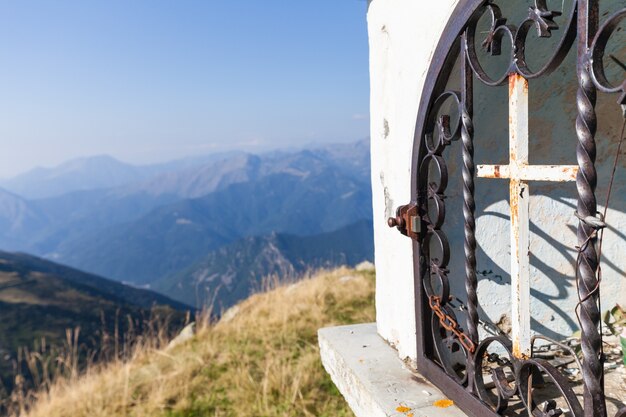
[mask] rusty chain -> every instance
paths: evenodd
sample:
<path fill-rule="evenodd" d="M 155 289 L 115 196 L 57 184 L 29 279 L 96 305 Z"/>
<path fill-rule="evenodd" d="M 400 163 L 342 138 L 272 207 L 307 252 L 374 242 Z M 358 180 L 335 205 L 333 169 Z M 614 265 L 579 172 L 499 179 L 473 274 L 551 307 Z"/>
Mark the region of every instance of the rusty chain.
<path fill-rule="evenodd" d="M 429 304 L 433 312 L 439 319 L 440 325 L 446 330 L 453 333 L 457 338 L 460 344 L 471 354 L 475 353 L 476 346 L 469 336 L 464 333 L 463 330 L 455 319 L 443 311 L 441 303 L 441 298 L 432 294 L 429 298 Z"/>

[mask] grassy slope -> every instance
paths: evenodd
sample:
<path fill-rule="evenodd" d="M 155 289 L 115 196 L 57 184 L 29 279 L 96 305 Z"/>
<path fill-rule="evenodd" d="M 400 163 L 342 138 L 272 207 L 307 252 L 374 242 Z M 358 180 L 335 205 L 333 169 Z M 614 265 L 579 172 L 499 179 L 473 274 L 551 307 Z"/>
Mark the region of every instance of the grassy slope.
<path fill-rule="evenodd" d="M 168 351 L 143 351 L 133 360 L 125 364 L 117 363 L 100 370 L 92 370 L 77 380 L 57 384 L 48 395 L 42 397 L 28 416 L 56 417 L 61 416 L 85 417 L 110 416 L 165 416 L 169 417 L 214 416 L 315 416 L 339 417 L 352 415 L 320 364 L 316 332 L 320 327 L 374 320 L 374 273 L 341 269 L 319 275 L 289 286 L 283 286 L 266 293 L 254 295 L 234 308 L 217 324 L 203 326 L 193 339 Z"/>
<path fill-rule="evenodd" d="M 177 326 L 184 322 L 186 306 L 156 293 L 131 287 L 93 275 L 24 254 L 13 254 L 0 251 L 0 385 L 11 391 L 14 381 L 14 361 L 19 357 L 18 350 L 22 348 L 35 349 L 34 344 L 40 345 L 44 337 L 48 346 L 62 347 L 66 345 L 66 329 L 80 329 L 78 342 L 87 350 L 102 348 L 102 341 L 108 335 L 113 335 L 117 327 L 124 335 L 128 330 L 130 317 L 136 330 L 145 330 L 145 324 L 156 317 L 170 317 Z M 176 312 L 172 307 L 182 310 Z"/>

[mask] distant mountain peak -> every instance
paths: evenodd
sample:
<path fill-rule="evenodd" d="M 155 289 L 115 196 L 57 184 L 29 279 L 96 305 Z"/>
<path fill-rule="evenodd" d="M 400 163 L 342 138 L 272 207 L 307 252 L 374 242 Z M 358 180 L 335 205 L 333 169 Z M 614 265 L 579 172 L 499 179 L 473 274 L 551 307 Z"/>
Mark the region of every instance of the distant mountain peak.
<path fill-rule="evenodd" d="M 122 162 L 109 155 L 98 155 L 86 157 L 76 158 L 50 168 L 39 167 L 11 179 L 3 181 L 0 185 L 14 193 L 30 199 L 39 199 L 52 197 L 77 191 L 110 188 L 118 186 L 144 178 L 141 168 Z"/>

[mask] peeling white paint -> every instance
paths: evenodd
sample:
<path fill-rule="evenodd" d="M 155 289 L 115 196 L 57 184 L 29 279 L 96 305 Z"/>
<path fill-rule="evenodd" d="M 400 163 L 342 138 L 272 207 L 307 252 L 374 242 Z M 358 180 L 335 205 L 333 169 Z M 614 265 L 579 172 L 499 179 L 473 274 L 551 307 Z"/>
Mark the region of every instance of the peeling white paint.
<path fill-rule="evenodd" d="M 383 337 L 394 344 L 402 358 L 409 357 L 414 360 L 416 350 L 414 297 L 411 242 L 387 227 L 386 220 L 391 214 L 395 214 L 395 206 L 409 202 L 410 196 L 410 172 L 413 137 L 420 96 L 429 62 L 445 24 L 457 0 L 443 0 L 427 3 L 414 0 L 374 0 L 369 3 L 368 18 L 370 54 L 372 158 L 372 178 L 377 281 L 376 293 L 378 330 Z"/>
<path fill-rule="evenodd" d="M 370 47 L 372 159 L 372 177 L 377 285 L 377 324 L 379 333 L 397 348 L 401 357 L 416 358 L 413 271 L 411 241 L 386 225 L 386 218 L 395 213 L 396 206 L 410 202 L 410 169 L 415 125 L 422 88 L 432 55 L 440 35 L 457 1 L 444 0 L 427 4 L 413 0 L 372 0 L 368 12 Z M 576 206 L 576 189 L 573 183 L 538 183 L 533 183 L 529 202 L 530 298 L 531 331 L 558 338 L 572 333 L 578 327 L 573 310 L 577 299 L 573 280 L 577 221 L 573 214 Z M 537 170 L 523 168 L 518 174 L 528 180 L 558 176 L 563 181 L 570 181 L 576 172 L 575 99 L 575 57 L 571 54 L 552 76 L 530 82 L 529 165 L 540 166 Z M 481 319 L 495 323 L 511 312 L 509 189 L 505 181 L 478 178 L 476 182 L 479 294 Z M 626 160 L 622 159 L 608 217 L 609 228 L 605 233 L 602 293 L 604 310 L 626 298 L 626 213 Z M 505 90 L 476 85 L 475 119 L 476 129 L 476 164 L 507 164 L 508 112 Z M 454 143 L 447 156 L 450 179 L 446 203 L 447 210 L 445 231 L 450 241 L 452 255 L 449 266 L 452 291 L 464 300 L 462 189 L 460 178 L 460 148 Z M 598 150 L 598 202 L 603 203 L 618 133 L 606 128 L 622 116 L 613 96 L 599 95 L 597 108 L 599 119 Z M 553 165 L 568 166 L 562 173 L 551 172 Z M 385 140 L 385 120 L 388 124 L 388 136 Z"/>

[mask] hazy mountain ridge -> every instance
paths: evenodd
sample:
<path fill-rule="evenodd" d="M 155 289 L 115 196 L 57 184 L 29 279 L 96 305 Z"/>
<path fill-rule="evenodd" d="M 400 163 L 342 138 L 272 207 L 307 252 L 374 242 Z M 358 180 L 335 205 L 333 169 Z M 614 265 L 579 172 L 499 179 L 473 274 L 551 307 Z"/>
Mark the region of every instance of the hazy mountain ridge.
<path fill-rule="evenodd" d="M 77 239 L 84 234 L 106 232 L 109 227 L 135 221 L 159 207 L 178 202 L 188 198 L 197 198 L 226 187 L 233 183 L 244 182 L 256 176 L 259 157 L 241 153 L 237 153 L 219 158 L 215 157 L 215 162 L 197 166 L 192 162 L 180 162 L 187 167 L 180 171 L 173 171 L 157 175 L 148 180 L 106 190 L 92 190 L 75 192 L 56 197 L 38 200 L 30 203 L 42 212 L 46 213 L 51 221 L 32 235 L 30 251 L 45 256 L 55 258 L 60 244 Z"/>
<path fill-rule="evenodd" d="M 369 188 L 363 184 L 346 178 L 330 166 L 315 175 L 275 174 L 253 181 L 235 184 L 202 198 L 186 200 L 158 208 L 133 223 L 112 227 L 105 231 L 85 235 L 60 246 L 57 252 L 61 262 L 120 280 L 147 283 L 153 282 L 193 263 L 208 251 L 243 237 L 279 232 L 308 235 L 332 231 L 360 219 L 372 218 Z"/>
<path fill-rule="evenodd" d="M 58 197 L 31 202 L 31 205 L 47 215 L 49 222 L 31 234 L 29 244 L 25 250 L 46 257 L 53 257 L 59 246 L 65 242 L 70 241 L 88 233 L 102 232 L 112 226 L 134 221 L 160 206 L 169 204 L 181 200 L 177 196 L 168 194 L 155 196 L 144 192 L 120 195 L 117 190 L 95 190 L 73 193 Z"/>
<path fill-rule="evenodd" d="M 112 157 L 105 155 L 75 159 L 53 168 L 45 168 L 39 167 L 11 179 L 2 181 L 0 185 L 26 198 L 33 199 L 47 198 L 76 191 L 111 188 L 144 178 L 148 173 L 139 167 L 124 163 Z"/>
<path fill-rule="evenodd" d="M 54 167 L 38 167 L 11 178 L 0 180 L 0 186 L 12 193 L 29 200 L 47 199 L 81 191 L 104 190 L 118 188 L 117 193 L 131 193 L 139 191 L 155 194 L 173 193 L 185 198 L 192 198 L 202 196 L 219 188 L 220 177 L 226 177 L 229 170 L 236 178 L 225 181 L 229 183 L 250 179 L 242 175 L 236 162 L 252 158 L 259 169 L 261 160 L 274 164 L 278 162 L 286 156 L 303 152 L 309 152 L 328 159 L 332 159 L 351 170 L 361 169 L 360 174 L 365 175 L 370 163 L 363 164 L 365 152 L 369 156 L 369 140 L 363 140 L 355 143 L 324 145 L 301 151 L 277 151 L 265 153 L 261 157 L 240 151 L 232 151 L 179 159 L 168 162 L 145 165 L 136 165 L 123 162 L 109 155 L 99 155 L 73 159 Z M 218 181 L 211 181 L 210 177 L 217 174 Z M 265 166 L 265 175 L 270 172 L 275 172 Z"/>
<path fill-rule="evenodd" d="M 274 152 L 258 156 L 237 152 L 185 159 L 152 167 L 153 171 L 161 172 L 148 179 L 113 188 L 70 192 L 59 196 L 25 202 L 31 211 L 36 212 L 43 221 L 30 221 L 18 229 L 20 241 L 15 240 L 16 234 L 8 234 L 11 224 L 0 225 L 0 248 L 11 251 L 21 250 L 52 258 L 58 253 L 58 247 L 87 233 L 105 232 L 112 226 L 136 221 L 157 208 L 191 198 L 199 198 L 236 184 L 255 181 L 273 174 L 283 173 L 304 176 L 316 174 L 332 166 L 338 173 L 363 183 L 369 191 L 369 148 L 367 140 L 353 144 L 343 145 L 331 145 L 308 150 L 289 152 Z"/>
<path fill-rule="evenodd" d="M 185 158 L 163 163 L 144 165 L 136 165 L 123 162 L 109 155 L 100 155 L 73 159 L 54 167 L 38 167 L 14 177 L 0 181 L 0 186 L 27 199 L 33 200 L 50 198 L 81 191 L 102 190 L 126 186 L 147 181 L 157 176 L 172 172 L 179 171 L 209 164 L 217 160 L 231 157 L 241 153 L 236 151 Z"/>
<path fill-rule="evenodd" d="M 186 168 L 181 170 L 169 172 L 159 175 L 147 181 L 130 185 L 113 191 L 114 195 L 122 196 L 134 194 L 140 192 L 155 196 L 164 195 L 174 195 L 180 198 L 196 198 L 201 197 L 232 184 L 252 180 L 259 172 L 259 168 L 262 162 L 261 157 L 245 153 L 239 153 L 218 158 L 210 163 Z"/>
<path fill-rule="evenodd" d="M 271 275 L 277 276 L 283 279 L 295 278 L 307 271 L 319 268 L 331 268 L 339 266 L 353 266 L 364 261 L 373 261 L 373 233 L 371 221 L 363 220 L 332 232 L 311 236 L 302 236 L 274 233 L 264 236 L 248 237 L 209 253 L 189 268 L 165 278 L 154 284 L 154 289 L 188 304 L 203 305 L 215 299 L 214 307 L 218 312 L 249 296 L 252 292 L 262 287 L 262 279 Z"/>
<path fill-rule="evenodd" d="M 112 188 L 77 191 L 54 197 L 29 201 L 7 192 L 5 200 L 20 210 L 5 210 L 8 220 L 3 223 L 0 210 L 0 243 L 5 249 L 25 251 L 120 281 L 142 285 L 151 284 L 177 274 L 202 260 L 208 253 L 254 236 L 265 236 L 277 233 L 306 237 L 332 232 L 364 219 L 369 220 L 372 216 L 369 165 L 369 141 L 362 141 L 352 144 L 332 145 L 295 151 L 277 151 L 260 155 L 254 155 L 238 152 L 171 162 L 158 167 L 152 167 L 154 175 L 142 180 Z M 301 270 L 298 262 L 305 254 L 289 253 L 284 245 L 276 252 L 266 243 L 249 246 L 257 249 L 259 253 L 248 253 L 251 259 L 265 259 L 266 268 L 256 268 L 258 272 L 277 271 L 284 275 Z M 302 267 L 313 267 L 331 260 L 329 252 L 314 261 L 302 261 Z M 248 294 L 247 283 L 243 283 L 243 291 L 227 295 L 231 301 Z M 67 172 L 88 162 L 67 164 Z M 345 251 L 356 249 L 348 241 L 342 240 Z M 295 248 L 299 248 L 296 238 L 289 242 Z"/>
<path fill-rule="evenodd" d="M 21 197 L 0 188 L 0 245 L 9 245 L 16 249 L 20 249 L 28 244 L 27 236 L 43 228 L 48 222 L 47 215 L 41 210 L 31 203 Z"/>
<path fill-rule="evenodd" d="M 105 190 L 76 191 L 60 196 L 32 201 L 19 200 L 25 211 L 32 214 L 12 233 L 17 224 L 15 215 L 0 228 L 0 244 L 4 249 L 26 251 L 120 280 L 141 282 L 153 280 L 178 268 L 186 262 L 193 262 L 198 254 L 246 236 L 265 234 L 275 231 L 306 235 L 330 231 L 362 218 L 371 218 L 369 175 L 369 148 L 367 140 L 353 144 L 325 146 L 314 149 L 290 152 L 275 152 L 258 156 L 237 152 L 172 162 L 158 169 L 169 170 L 143 181 Z M 164 255 L 169 254 L 173 262 L 163 271 L 148 268 L 145 273 L 127 266 L 154 249 L 157 263 L 165 263 Z M 238 206 L 245 201 L 248 206 L 247 212 L 256 211 L 275 214 L 254 215 L 242 213 Z M 122 252 L 121 262 L 114 261 L 107 253 Z M 304 215 L 296 216 L 305 210 L 298 199 L 313 207 Z M 319 198 L 307 200 L 307 187 Z M 277 214 L 277 210 L 287 216 L 283 221 Z M 271 202 L 281 192 L 277 205 Z M 84 161 L 66 166 L 82 166 Z M 231 226 L 221 224 L 231 218 Z M 218 208 L 221 199 L 224 203 L 223 209 Z M 147 242 L 149 250 L 141 248 Z M 140 256 L 131 260 L 131 254 Z"/>

